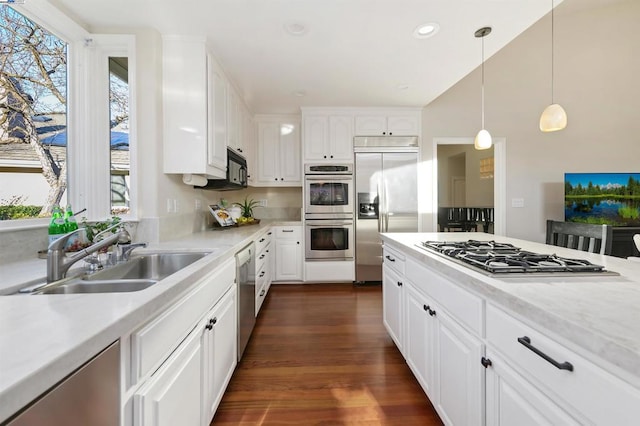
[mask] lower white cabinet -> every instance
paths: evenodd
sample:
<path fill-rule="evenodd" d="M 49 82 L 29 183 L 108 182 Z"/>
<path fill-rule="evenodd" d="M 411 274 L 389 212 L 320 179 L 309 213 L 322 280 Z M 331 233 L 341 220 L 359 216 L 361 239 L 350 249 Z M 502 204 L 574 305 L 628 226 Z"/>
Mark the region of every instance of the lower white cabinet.
<path fill-rule="evenodd" d="M 490 360 L 491 364 L 486 371 L 486 424 L 494 426 L 505 426 L 516 425 L 520 426 L 559 425 L 580 425 L 577 421 L 560 408 L 557 403 L 548 397 L 526 380 L 506 363 L 504 359 L 491 350 L 487 349 L 486 359 Z"/>
<path fill-rule="evenodd" d="M 274 253 L 271 242 L 273 231 L 269 230 L 259 237 L 254 241 L 256 249 L 255 274 L 255 315 L 257 316 L 265 300 L 271 284 L 272 274 L 272 269 Z"/>
<path fill-rule="evenodd" d="M 275 237 L 275 281 L 298 281 L 302 280 L 302 229 L 301 225 L 294 225 L 290 226 L 279 226 L 273 227 L 273 233 Z"/>
<path fill-rule="evenodd" d="M 203 357 L 201 333 L 195 332 L 190 335 L 166 361 L 158 371 L 134 394 L 134 424 L 142 426 L 172 426 L 180 424 L 186 426 L 199 426 L 203 424 L 201 417 L 202 392 L 201 379 L 202 361 Z"/>
<path fill-rule="evenodd" d="M 482 341 L 468 332 L 452 318 L 431 298 L 418 289 L 413 283 L 405 281 L 403 285 L 405 293 L 406 334 L 404 341 L 404 354 L 408 364 L 426 393 L 429 397 L 445 425 L 482 425 L 484 404 L 484 372 L 480 362 L 484 349 Z"/>
<path fill-rule="evenodd" d="M 403 314 L 404 310 L 403 303 L 403 280 L 405 279 L 389 267 L 385 265 L 383 268 L 383 281 L 382 285 L 383 297 L 383 323 L 389 334 L 394 341 L 399 350 L 403 353 Z"/>
<path fill-rule="evenodd" d="M 204 384 L 203 395 L 203 424 L 208 425 L 213 417 L 234 370 L 237 362 L 237 334 L 236 289 L 234 285 L 222 299 L 208 313 L 200 326 L 203 334 L 203 380 Z"/>
<path fill-rule="evenodd" d="M 126 408 L 130 403 L 124 400 L 125 413 L 123 425 L 129 425 L 128 416 L 130 412 L 133 425 L 145 426 L 170 425 L 200 426 L 210 424 L 237 363 L 237 291 L 235 283 L 235 259 L 230 259 L 196 283 L 196 288 L 170 306 L 160 315 L 130 335 L 131 349 L 124 352 L 125 359 L 130 357 L 131 375 L 123 381 L 132 387 L 124 393 L 132 395 L 130 410 Z M 162 359 L 158 356 L 169 351 Z"/>

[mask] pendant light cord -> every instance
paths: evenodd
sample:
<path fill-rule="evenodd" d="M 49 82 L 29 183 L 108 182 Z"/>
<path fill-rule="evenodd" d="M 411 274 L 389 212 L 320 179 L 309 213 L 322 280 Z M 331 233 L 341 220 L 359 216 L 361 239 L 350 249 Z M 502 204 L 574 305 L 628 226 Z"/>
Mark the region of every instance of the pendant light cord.
<path fill-rule="evenodd" d="M 481 103 L 482 101 L 481 110 L 481 126 L 483 130 L 485 127 L 484 122 L 485 124 L 485 114 L 484 107 L 485 101 L 484 78 L 484 35 L 481 40 L 482 46 L 482 55 L 481 78 Z"/>
<path fill-rule="evenodd" d="M 551 32 L 551 104 L 554 104 L 554 58 L 555 54 L 554 49 L 554 27 L 555 29 L 554 20 L 554 0 L 551 0 L 551 27 L 552 25 Z"/>

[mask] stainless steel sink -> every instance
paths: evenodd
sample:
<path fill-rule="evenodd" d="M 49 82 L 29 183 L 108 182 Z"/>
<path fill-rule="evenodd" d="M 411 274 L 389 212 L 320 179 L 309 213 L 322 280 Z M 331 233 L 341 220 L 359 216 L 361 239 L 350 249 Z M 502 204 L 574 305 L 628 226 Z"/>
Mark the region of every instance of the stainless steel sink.
<path fill-rule="evenodd" d="M 30 286 L 20 291 L 21 293 L 38 294 L 63 294 L 133 292 L 145 289 L 210 254 L 212 252 L 157 252 L 155 253 L 142 253 L 132 255 L 127 262 L 110 267 L 94 273 L 75 277 L 66 278 L 59 281 L 39 286 Z"/>
<path fill-rule="evenodd" d="M 165 252 L 161 253 L 133 254 L 127 262 L 105 269 L 84 277 L 86 281 L 121 279 L 147 279 L 159 281 L 193 263 L 209 254 L 208 252 Z"/>
<path fill-rule="evenodd" d="M 145 289 L 153 285 L 159 281 L 148 279 L 126 279 L 104 280 L 97 280 L 89 281 L 81 279 L 73 279 L 71 281 L 45 288 L 33 294 L 64 294 L 87 293 L 104 293 L 127 292 L 133 292 Z"/>

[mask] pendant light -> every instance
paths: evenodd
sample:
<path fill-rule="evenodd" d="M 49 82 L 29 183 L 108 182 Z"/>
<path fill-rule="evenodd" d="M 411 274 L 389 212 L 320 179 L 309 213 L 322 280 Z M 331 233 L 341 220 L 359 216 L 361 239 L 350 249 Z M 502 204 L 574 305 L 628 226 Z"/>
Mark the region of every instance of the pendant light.
<path fill-rule="evenodd" d="M 482 128 L 477 135 L 474 142 L 475 149 L 480 150 L 489 149 L 492 145 L 492 139 L 490 133 L 485 128 L 484 121 L 485 117 L 484 106 L 485 102 L 484 97 L 484 37 L 492 32 L 492 27 L 484 27 L 477 30 L 475 33 L 475 38 L 482 38 L 482 66 L 481 64 L 482 82 L 481 90 L 482 96 L 481 119 Z"/>
<path fill-rule="evenodd" d="M 567 125 L 567 114 L 561 105 L 554 103 L 554 21 L 554 0 L 551 0 L 551 105 L 547 106 L 540 117 L 539 127 L 542 132 L 551 132 L 564 129 Z"/>

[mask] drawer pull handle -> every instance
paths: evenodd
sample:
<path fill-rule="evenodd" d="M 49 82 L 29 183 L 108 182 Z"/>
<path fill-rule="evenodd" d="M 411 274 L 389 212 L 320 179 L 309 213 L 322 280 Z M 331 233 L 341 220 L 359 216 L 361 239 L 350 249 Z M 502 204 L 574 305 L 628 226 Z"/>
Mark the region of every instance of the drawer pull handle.
<path fill-rule="evenodd" d="M 395 259 L 388 255 L 386 255 L 385 258 L 392 262 L 395 262 Z"/>
<path fill-rule="evenodd" d="M 265 290 L 263 289 L 260 294 L 260 296 L 264 296 L 265 292 Z"/>
<path fill-rule="evenodd" d="M 490 359 L 483 357 L 481 359 L 481 363 L 485 368 L 489 368 L 487 367 L 492 366 L 492 361 Z"/>
<path fill-rule="evenodd" d="M 398 281 L 397 284 L 400 288 L 403 284 L 402 282 Z"/>
<path fill-rule="evenodd" d="M 261 238 L 259 241 L 260 243 L 265 241 L 265 238 Z"/>
<path fill-rule="evenodd" d="M 264 259 L 265 255 L 266 254 L 262 254 L 259 258 L 260 260 L 263 259 Z"/>
<path fill-rule="evenodd" d="M 428 311 L 429 315 L 433 317 L 436 316 L 436 311 L 429 308 Z"/>
<path fill-rule="evenodd" d="M 571 363 L 567 362 L 560 363 L 549 356 L 531 344 L 531 340 L 528 336 L 524 336 L 517 339 L 519 343 L 523 345 L 527 348 L 553 365 L 557 368 L 563 370 L 573 371 L 573 366 Z"/>
<path fill-rule="evenodd" d="M 295 231 L 293 230 L 282 230 L 283 233 L 292 233 Z"/>
<path fill-rule="evenodd" d="M 428 312 L 430 310 L 430 306 L 428 305 L 423 305 L 423 310 Z"/>
<path fill-rule="evenodd" d="M 266 272 L 262 271 L 259 276 L 260 279 L 262 277 L 266 274 L 264 273 Z"/>

